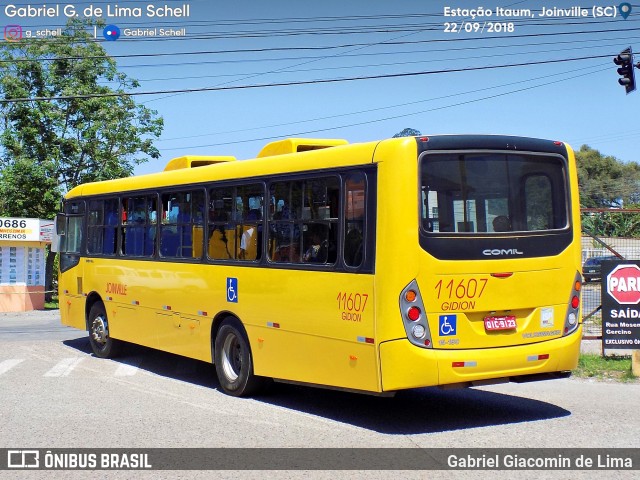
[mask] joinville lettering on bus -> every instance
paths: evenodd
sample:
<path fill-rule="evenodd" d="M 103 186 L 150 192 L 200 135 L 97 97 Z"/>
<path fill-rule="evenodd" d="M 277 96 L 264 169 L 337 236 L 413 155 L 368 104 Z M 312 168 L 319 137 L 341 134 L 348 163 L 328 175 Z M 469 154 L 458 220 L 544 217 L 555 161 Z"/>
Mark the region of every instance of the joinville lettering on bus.
<path fill-rule="evenodd" d="M 107 282 L 106 287 L 106 293 L 110 293 L 120 295 L 126 296 L 127 294 L 127 285 L 124 284 Z"/>

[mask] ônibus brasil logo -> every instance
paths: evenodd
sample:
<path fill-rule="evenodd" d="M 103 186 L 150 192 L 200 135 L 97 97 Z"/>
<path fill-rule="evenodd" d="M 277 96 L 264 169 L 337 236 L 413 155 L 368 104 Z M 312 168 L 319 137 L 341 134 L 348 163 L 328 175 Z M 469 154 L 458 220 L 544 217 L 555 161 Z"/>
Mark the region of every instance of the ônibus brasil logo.
<path fill-rule="evenodd" d="M 616 266 L 612 272 L 607 277 L 607 291 L 609 295 L 620 304 L 636 304 L 640 303 L 640 267 L 634 264 L 625 264 Z"/>

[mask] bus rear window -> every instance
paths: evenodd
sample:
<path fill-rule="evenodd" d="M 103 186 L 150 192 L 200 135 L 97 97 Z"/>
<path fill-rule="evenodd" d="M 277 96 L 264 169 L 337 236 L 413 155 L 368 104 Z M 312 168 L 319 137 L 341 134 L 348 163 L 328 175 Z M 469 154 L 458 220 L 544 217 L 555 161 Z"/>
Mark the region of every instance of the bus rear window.
<path fill-rule="evenodd" d="M 481 233 L 528 232 L 565 229 L 568 225 L 566 174 L 565 163 L 561 156 L 484 152 L 472 153 L 436 153 L 423 155 L 420 161 L 421 217 L 423 229 L 433 233 Z"/>

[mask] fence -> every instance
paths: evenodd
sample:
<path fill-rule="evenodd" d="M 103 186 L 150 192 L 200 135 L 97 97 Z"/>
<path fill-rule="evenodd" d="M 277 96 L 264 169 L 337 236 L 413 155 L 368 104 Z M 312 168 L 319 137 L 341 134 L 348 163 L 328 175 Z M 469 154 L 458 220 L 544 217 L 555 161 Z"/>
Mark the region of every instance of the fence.
<path fill-rule="evenodd" d="M 601 257 L 615 257 L 625 260 L 640 260 L 640 238 L 636 238 L 636 235 L 640 236 L 640 209 L 582 209 L 583 226 L 582 247 L 582 265 L 593 257 L 597 266 Z M 601 299 L 601 275 L 586 274 L 582 292 L 583 323 L 584 327 L 583 334 L 584 338 L 601 338 L 602 334 Z"/>

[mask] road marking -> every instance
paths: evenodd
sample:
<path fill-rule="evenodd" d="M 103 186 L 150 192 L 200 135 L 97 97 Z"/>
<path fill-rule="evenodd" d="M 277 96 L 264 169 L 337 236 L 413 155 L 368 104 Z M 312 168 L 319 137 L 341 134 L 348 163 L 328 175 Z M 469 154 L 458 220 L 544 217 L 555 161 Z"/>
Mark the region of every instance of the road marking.
<path fill-rule="evenodd" d="M 68 376 L 73 370 L 77 365 L 83 361 L 84 357 L 73 357 L 69 358 L 65 358 L 58 362 L 54 367 L 44 374 L 45 377 L 57 377 Z"/>
<path fill-rule="evenodd" d="M 7 372 L 11 369 L 19 364 L 25 360 L 23 359 L 11 359 L 0 362 L 0 375 L 1 375 Z"/>
<path fill-rule="evenodd" d="M 133 376 L 138 372 L 140 363 L 143 359 L 139 358 L 137 359 L 130 360 L 126 363 L 121 363 L 118 367 L 114 374 L 117 377 Z"/>

